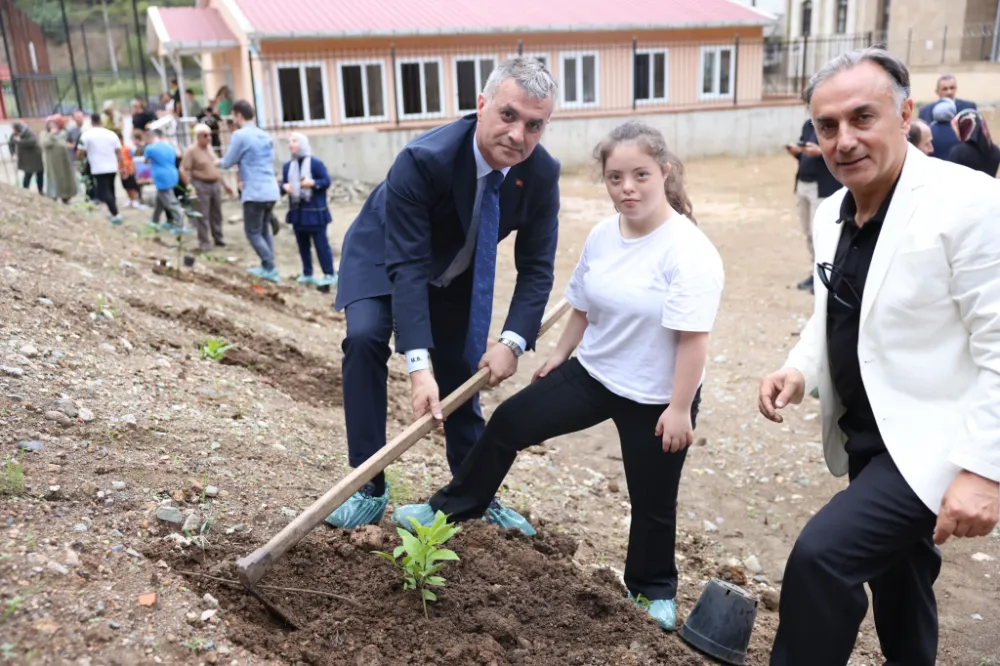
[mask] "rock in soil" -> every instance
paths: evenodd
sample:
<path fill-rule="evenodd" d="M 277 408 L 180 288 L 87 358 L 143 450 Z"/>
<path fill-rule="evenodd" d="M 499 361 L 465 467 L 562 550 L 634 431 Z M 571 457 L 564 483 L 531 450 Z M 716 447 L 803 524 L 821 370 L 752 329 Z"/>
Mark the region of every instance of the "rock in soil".
<path fill-rule="evenodd" d="M 44 413 L 45 419 L 52 421 L 63 427 L 69 427 L 73 425 L 73 419 L 60 411 L 51 410 Z"/>
<path fill-rule="evenodd" d="M 156 517 L 162 521 L 178 525 L 182 525 L 185 521 L 182 513 L 178 508 L 170 506 L 159 506 L 156 512 Z"/>
<path fill-rule="evenodd" d="M 361 550 L 379 550 L 383 549 L 385 534 L 380 527 L 373 525 L 366 525 L 358 528 L 351 532 L 350 540 L 352 545 Z"/>
<path fill-rule="evenodd" d="M 59 399 L 52 403 L 49 408 L 52 411 L 61 412 L 71 419 L 76 417 L 78 415 L 78 411 L 72 401 L 67 399 Z"/>
<path fill-rule="evenodd" d="M 768 589 L 761 592 L 760 597 L 765 609 L 770 612 L 777 612 L 779 609 L 780 594 L 776 590 Z"/>

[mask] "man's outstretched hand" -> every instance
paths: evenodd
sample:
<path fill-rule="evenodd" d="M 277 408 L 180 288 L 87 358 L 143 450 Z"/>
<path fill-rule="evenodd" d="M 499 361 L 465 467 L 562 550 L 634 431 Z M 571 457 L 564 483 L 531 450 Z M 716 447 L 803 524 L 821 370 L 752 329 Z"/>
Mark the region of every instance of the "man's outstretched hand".
<path fill-rule="evenodd" d="M 783 417 L 777 412 L 789 404 L 797 404 L 803 399 L 805 391 L 805 378 L 801 372 L 792 368 L 783 368 L 762 378 L 759 389 L 759 412 L 773 422 L 783 423 Z"/>
<path fill-rule="evenodd" d="M 433 375 L 429 369 L 410 372 L 411 386 L 411 401 L 414 417 L 418 418 L 428 413 L 432 414 L 439 424 L 443 423 L 444 419 L 439 400 L 439 388 Z"/>
<path fill-rule="evenodd" d="M 976 537 L 989 535 L 1000 518 L 1000 484 L 963 469 L 953 481 L 943 497 L 933 537 L 935 543 L 941 546 L 949 537 Z"/>

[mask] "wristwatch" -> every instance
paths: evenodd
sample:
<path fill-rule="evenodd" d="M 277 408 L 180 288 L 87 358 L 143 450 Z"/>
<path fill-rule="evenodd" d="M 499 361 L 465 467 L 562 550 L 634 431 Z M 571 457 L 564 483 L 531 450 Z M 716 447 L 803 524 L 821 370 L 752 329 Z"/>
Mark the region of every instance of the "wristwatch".
<path fill-rule="evenodd" d="M 508 338 L 501 337 L 499 340 L 499 343 L 509 348 L 515 356 L 515 359 L 519 357 L 524 353 L 520 346 L 514 341 Z"/>

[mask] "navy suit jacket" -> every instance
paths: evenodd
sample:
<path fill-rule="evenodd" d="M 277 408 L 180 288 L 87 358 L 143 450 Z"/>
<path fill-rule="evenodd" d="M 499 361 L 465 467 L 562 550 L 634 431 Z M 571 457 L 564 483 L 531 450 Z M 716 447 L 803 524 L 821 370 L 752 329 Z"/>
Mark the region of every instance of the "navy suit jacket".
<path fill-rule="evenodd" d="M 939 100 L 923 105 L 919 110 L 918 117 L 929 125 L 933 122 L 932 112 L 934 106 Z M 973 102 L 956 98 L 955 100 L 957 113 L 967 109 L 977 109 L 977 105 Z"/>
<path fill-rule="evenodd" d="M 477 121 L 474 113 L 452 122 L 427 131 L 409 143 L 397 156 L 385 179 L 369 196 L 344 238 L 339 272 L 340 278 L 335 306 L 339 310 L 359 299 L 391 295 L 397 351 L 434 348 L 429 309 L 430 290 L 470 292 L 472 266 L 449 287 L 437 288 L 429 283 L 442 276 L 463 246 L 471 224 L 477 184 L 473 143 Z M 500 189 L 499 241 L 517 230 L 514 250 L 517 280 L 503 330 L 512 330 L 522 336 L 532 350 L 554 281 L 554 262 L 558 233 L 560 163 L 538 144 L 527 159 L 509 170 Z"/>

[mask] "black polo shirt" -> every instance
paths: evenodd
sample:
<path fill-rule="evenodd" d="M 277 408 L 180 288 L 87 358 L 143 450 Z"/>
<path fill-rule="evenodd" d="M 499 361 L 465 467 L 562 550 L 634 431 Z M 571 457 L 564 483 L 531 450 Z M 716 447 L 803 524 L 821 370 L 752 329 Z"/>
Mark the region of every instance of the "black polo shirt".
<path fill-rule="evenodd" d="M 861 305 L 868 273 L 880 232 L 896 188 L 895 183 L 875 215 L 859 228 L 855 221 L 857 207 L 852 193 L 847 192 L 841 206 L 839 223 L 842 229 L 832 268 L 825 271 L 830 283 L 827 305 L 827 340 L 829 364 L 834 387 L 846 411 L 837 424 L 848 438 L 846 449 L 849 454 L 873 455 L 882 452 L 885 448 L 861 375 L 858 353 L 858 345 Z"/>

